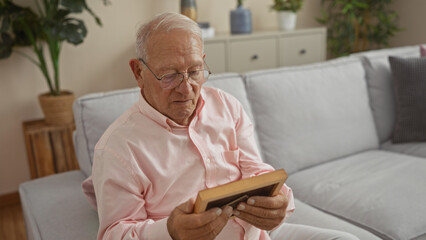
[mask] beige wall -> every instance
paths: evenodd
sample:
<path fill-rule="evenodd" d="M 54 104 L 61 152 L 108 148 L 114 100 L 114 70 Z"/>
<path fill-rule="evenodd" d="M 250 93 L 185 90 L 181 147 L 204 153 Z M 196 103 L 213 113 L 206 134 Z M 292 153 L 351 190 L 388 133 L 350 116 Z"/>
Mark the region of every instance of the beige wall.
<path fill-rule="evenodd" d="M 105 91 L 136 86 L 127 65 L 128 59 L 134 56 L 134 33 L 138 23 L 143 22 L 160 12 L 167 11 L 179 12 L 179 0 L 127 0 L 121 1 L 111 0 L 112 5 L 104 6 L 100 1 L 89 1 L 90 6 L 101 18 L 104 24 L 102 28 L 96 26 L 91 16 L 83 15 L 90 34 L 82 45 L 75 47 L 67 44 L 63 45 L 63 53 L 61 57 L 61 66 L 62 88 L 74 91 L 77 96 L 92 92 Z M 37 99 L 37 95 L 48 90 L 38 69 L 27 60 L 15 53 L 11 58 L 0 61 L 0 191 L 0 195 L 16 191 L 20 183 L 30 179 L 21 124 L 24 121 L 43 117 Z M 397 46 L 408 44 L 426 43 L 426 31 L 421 31 L 426 18 L 420 11 L 426 9 L 426 0 L 396 0 L 394 7 L 400 11 L 401 17 L 401 26 L 407 28 L 406 32 L 397 35 L 391 44 Z M 229 32 L 229 11 L 236 7 L 236 0 L 197 0 L 199 21 L 208 21 L 219 32 Z M 275 12 L 269 10 L 272 0 L 245 0 L 244 5 L 251 9 L 253 17 L 253 26 L 255 30 L 277 28 Z M 299 14 L 297 27 L 311 27 L 320 26 L 314 20 L 320 13 L 320 0 L 305 0 L 305 5 Z M 20 0 L 19 2 L 32 2 L 32 0 Z M 31 54 L 27 48 L 22 50 Z"/>
<path fill-rule="evenodd" d="M 398 32 L 395 36 L 390 42 L 390 46 L 398 46 L 413 45 L 421 43 L 426 43 L 426 30 L 423 23 L 426 23 L 426 15 L 424 12 L 426 9 L 426 0 L 396 0 L 393 4 L 392 8 L 399 13 L 400 17 L 399 22 L 399 26 L 404 29 L 404 31 Z"/>

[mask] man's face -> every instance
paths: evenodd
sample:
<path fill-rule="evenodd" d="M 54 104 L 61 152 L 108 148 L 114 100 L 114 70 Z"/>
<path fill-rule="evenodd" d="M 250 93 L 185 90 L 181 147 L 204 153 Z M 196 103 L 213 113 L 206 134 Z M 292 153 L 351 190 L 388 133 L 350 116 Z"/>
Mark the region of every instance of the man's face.
<path fill-rule="evenodd" d="M 186 72 L 203 69 L 203 53 L 200 39 L 193 35 L 179 30 L 173 30 L 170 32 L 157 34 L 153 35 L 148 43 L 148 50 L 147 54 L 149 58 L 146 63 L 156 75 L 160 77 L 167 73 Z M 188 125 L 195 110 L 200 95 L 201 85 L 188 80 L 187 76 L 177 87 L 170 89 L 163 89 L 160 85 L 160 81 L 156 79 L 152 73 L 143 65 L 137 84 L 141 87 L 143 95 L 149 104 L 163 114 L 181 125 Z"/>

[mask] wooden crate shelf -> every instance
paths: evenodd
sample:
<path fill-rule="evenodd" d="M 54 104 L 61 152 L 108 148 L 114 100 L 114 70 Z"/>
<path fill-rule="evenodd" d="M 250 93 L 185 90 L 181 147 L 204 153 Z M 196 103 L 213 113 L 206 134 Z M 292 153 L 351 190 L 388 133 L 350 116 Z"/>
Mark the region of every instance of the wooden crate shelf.
<path fill-rule="evenodd" d="M 29 165 L 32 179 L 66 171 L 79 169 L 78 163 L 76 159 L 72 138 L 72 134 L 75 128 L 74 124 L 61 125 L 59 126 L 48 125 L 42 120 L 27 121 L 23 123 L 23 128 Z"/>

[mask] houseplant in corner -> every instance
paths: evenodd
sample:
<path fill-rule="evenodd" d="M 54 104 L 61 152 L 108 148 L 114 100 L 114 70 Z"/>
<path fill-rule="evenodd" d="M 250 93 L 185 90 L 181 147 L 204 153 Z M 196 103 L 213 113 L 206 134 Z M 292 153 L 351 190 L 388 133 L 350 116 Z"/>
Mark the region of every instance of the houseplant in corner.
<path fill-rule="evenodd" d="M 352 53 L 388 46 L 389 39 L 397 32 L 402 30 L 397 26 L 398 14 L 389 8 L 393 0 L 376 0 L 372 1 L 364 0 L 322 0 L 323 9 L 322 12 L 322 17 L 317 19 L 318 22 L 327 26 L 328 46 L 330 52 L 332 56 L 337 57 L 347 55 Z"/>
<path fill-rule="evenodd" d="M 45 119 L 48 124 L 65 124 L 73 121 L 72 106 L 74 95 L 70 92 L 61 89 L 59 76 L 60 76 L 59 62 L 62 44 L 65 41 L 74 45 L 82 43 L 87 34 L 87 30 L 84 23 L 81 19 L 77 19 L 74 15 L 86 11 L 93 16 L 97 24 L 101 26 L 101 21 L 87 5 L 85 0 L 42 0 L 44 1 L 35 0 L 36 12 L 28 7 L 24 7 L 14 3 L 10 0 L 0 0 L 0 59 L 4 59 L 9 57 L 14 51 L 28 59 L 38 67 L 43 75 L 49 88 L 49 92 L 39 96 L 40 103 L 45 116 Z M 20 51 L 17 47 L 30 46 L 34 53 L 33 57 Z"/>
<path fill-rule="evenodd" d="M 297 13 L 301 8 L 303 5 L 303 0 L 274 0 L 274 5 L 272 5 L 272 9 L 277 11 L 277 16 L 279 28 L 282 30 L 292 30 L 295 28 L 297 17 Z"/>

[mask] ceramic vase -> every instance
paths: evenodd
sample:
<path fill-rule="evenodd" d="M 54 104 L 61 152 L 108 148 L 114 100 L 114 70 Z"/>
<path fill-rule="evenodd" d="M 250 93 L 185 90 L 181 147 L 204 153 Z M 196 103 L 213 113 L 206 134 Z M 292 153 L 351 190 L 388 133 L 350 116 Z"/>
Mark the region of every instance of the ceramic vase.
<path fill-rule="evenodd" d="M 230 13 L 231 33 L 234 34 L 244 34 L 251 33 L 252 31 L 252 22 L 251 11 L 248 9 L 243 8 L 242 6 L 238 6 L 237 9 L 231 11 Z"/>
<path fill-rule="evenodd" d="M 194 21 L 198 20 L 197 19 L 197 11 L 196 4 L 195 0 L 181 0 L 181 10 L 180 8 L 181 14 L 182 14 L 186 16 Z"/>
<path fill-rule="evenodd" d="M 279 29 L 284 30 L 291 30 L 295 29 L 297 17 L 297 14 L 291 11 L 278 11 L 278 12 L 277 16 Z"/>

